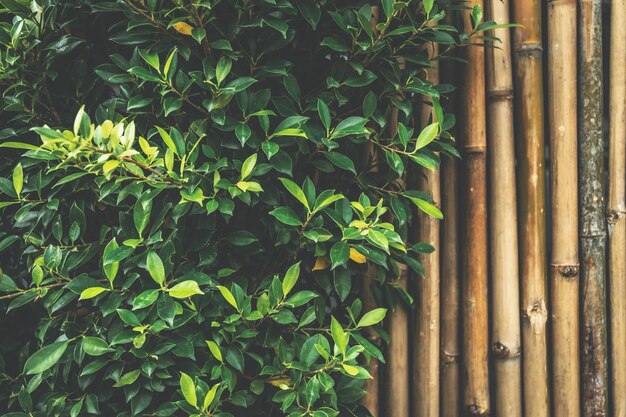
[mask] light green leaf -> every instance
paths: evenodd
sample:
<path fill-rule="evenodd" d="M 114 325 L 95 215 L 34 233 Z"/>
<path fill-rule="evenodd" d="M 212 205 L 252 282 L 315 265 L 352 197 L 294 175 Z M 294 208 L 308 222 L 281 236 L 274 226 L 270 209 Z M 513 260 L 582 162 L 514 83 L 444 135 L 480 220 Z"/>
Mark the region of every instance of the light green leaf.
<path fill-rule="evenodd" d="M 209 349 L 215 358 L 219 361 L 223 363 L 223 357 L 221 351 L 219 347 L 214 341 L 208 340 L 206 342 L 209 348 Z"/>
<path fill-rule="evenodd" d="M 184 397 L 187 402 L 191 405 L 197 408 L 197 398 L 195 386 L 193 379 L 188 375 L 182 372 L 181 371 L 180 384 L 181 390 Z"/>
<path fill-rule="evenodd" d="M 13 186 L 18 198 L 22 195 L 21 194 L 23 187 L 23 169 L 21 163 L 18 163 L 14 169 L 12 174 Z"/>
<path fill-rule="evenodd" d="M 29 375 L 38 374 L 47 370 L 56 364 L 61 358 L 68 346 L 69 341 L 62 341 L 53 343 L 39 350 L 29 357 L 24 366 L 24 374 Z"/>
<path fill-rule="evenodd" d="M 224 298 L 228 303 L 236 309 L 238 310 L 238 306 L 236 301 L 233 295 L 229 289 L 223 286 L 217 286 L 217 287 Z"/>
<path fill-rule="evenodd" d="M 219 388 L 220 384 L 219 383 L 214 385 L 213 386 L 207 393 L 204 399 L 203 404 L 203 409 L 205 410 L 209 408 L 215 397 L 218 388 Z"/>
<path fill-rule="evenodd" d="M 257 154 L 254 154 L 250 156 L 242 163 L 241 179 L 243 180 L 247 179 L 251 174 L 253 170 L 256 165 L 257 159 Z"/>
<path fill-rule="evenodd" d="M 358 328 L 371 326 L 378 323 L 382 321 L 386 315 L 387 309 L 383 308 L 378 308 L 364 314 L 363 316 L 359 321 L 357 325 Z"/>
<path fill-rule="evenodd" d="M 287 296 L 289 292 L 293 289 L 299 277 L 300 271 L 300 261 L 290 267 L 286 273 L 282 283 L 282 287 L 283 295 Z"/>
<path fill-rule="evenodd" d="M 174 154 L 179 155 L 175 144 L 169 133 L 160 127 L 157 126 L 156 128 L 164 142 L 167 146 Z"/>
<path fill-rule="evenodd" d="M 150 251 L 147 256 L 146 265 L 147 270 L 152 278 L 158 285 L 162 287 L 165 280 L 165 272 L 163 263 L 159 255 L 152 251 Z"/>
<path fill-rule="evenodd" d="M 427 214 L 438 219 L 443 219 L 443 215 L 439 208 L 432 204 L 424 200 L 417 197 L 412 196 L 405 194 L 404 196 L 408 198 L 421 210 Z"/>
<path fill-rule="evenodd" d="M 198 283 L 192 280 L 187 280 L 175 285 L 169 289 L 169 293 L 171 297 L 179 299 L 184 298 L 190 297 L 196 295 L 204 294 L 200 289 Z"/>
<path fill-rule="evenodd" d="M 285 178 L 280 178 L 280 180 L 288 191 L 306 207 L 309 212 L 310 210 L 309 204 L 305 195 L 303 191 L 297 184 L 290 180 Z"/>
<path fill-rule="evenodd" d="M 79 300 L 84 300 L 93 298 L 105 291 L 107 291 L 110 289 L 103 287 L 91 287 L 82 291 L 80 295 Z"/>
<path fill-rule="evenodd" d="M 344 355 L 346 354 L 347 345 L 348 341 L 348 338 L 341 325 L 334 317 L 331 317 L 331 335 L 340 352 Z"/>
<path fill-rule="evenodd" d="M 433 141 L 436 137 L 439 131 L 439 123 L 433 123 L 424 128 L 420 133 L 416 141 L 415 148 L 414 152 L 423 148 Z"/>

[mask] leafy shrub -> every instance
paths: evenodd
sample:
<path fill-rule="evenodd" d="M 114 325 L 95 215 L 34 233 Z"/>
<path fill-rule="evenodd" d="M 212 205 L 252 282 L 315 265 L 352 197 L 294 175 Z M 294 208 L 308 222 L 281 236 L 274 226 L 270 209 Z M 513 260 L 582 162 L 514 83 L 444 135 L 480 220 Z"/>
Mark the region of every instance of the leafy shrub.
<path fill-rule="evenodd" d="M 428 196 L 407 186 L 407 168 L 413 164 L 436 170 L 441 154 L 455 154 L 449 131 L 455 119 L 440 106 L 440 97 L 452 87 L 431 83 L 425 71 L 437 57 L 429 56 L 425 44 L 438 43 L 444 55 L 493 25 L 480 22 L 480 9 L 475 9 L 475 28 L 468 37 L 441 23 L 445 7 L 432 1 L 382 2 L 377 25 L 368 3 L 297 0 L 121 1 L 53 1 L 1 0 L 9 11 L 0 25 L 2 102 L 0 236 L 1 282 L 0 411 L 11 417 L 101 415 L 304 416 L 369 415 L 358 403 L 370 358 L 383 359 L 380 348 L 366 339 L 363 329 L 373 326 L 378 332 L 388 306 L 409 295 L 393 284 L 400 262 L 421 273 L 415 255 L 433 248 L 411 241 L 407 233 L 417 208 L 440 218 L 441 214 Z M 433 103 L 432 123 L 421 127 L 413 115 L 423 99 Z M 358 289 L 371 284 L 378 306 L 364 307 Z M 389 125 L 395 107 L 400 123 Z M 375 280 L 363 281 L 366 269 Z"/>

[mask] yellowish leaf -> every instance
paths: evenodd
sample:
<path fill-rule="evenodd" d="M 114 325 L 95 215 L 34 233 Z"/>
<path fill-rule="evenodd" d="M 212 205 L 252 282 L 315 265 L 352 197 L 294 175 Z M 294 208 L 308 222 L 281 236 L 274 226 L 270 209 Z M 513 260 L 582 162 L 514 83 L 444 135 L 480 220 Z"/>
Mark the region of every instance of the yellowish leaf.
<path fill-rule="evenodd" d="M 192 33 L 193 27 L 187 23 L 182 21 L 176 23 L 172 26 L 176 31 L 184 35 L 186 35 L 190 36 Z"/>
<path fill-rule="evenodd" d="M 290 377 L 286 376 L 280 376 L 273 379 L 268 380 L 269 383 L 274 386 L 282 389 L 286 389 L 293 384 L 293 382 Z"/>
<path fill-rule="evenodd" d="M 330 262 L 327 257 L 317 257 L 317 258 L 314 265 L 312 270 L 314 271 L 327 269 L 330 266 Z"/>
<path fill-rule="evenodd" d="M 350 248 L 350 259 L 355 262 L 360 264 L 364 264 L 367 261 L 364 255 L 363 255 L 355 249 L 354 248 Z"/>

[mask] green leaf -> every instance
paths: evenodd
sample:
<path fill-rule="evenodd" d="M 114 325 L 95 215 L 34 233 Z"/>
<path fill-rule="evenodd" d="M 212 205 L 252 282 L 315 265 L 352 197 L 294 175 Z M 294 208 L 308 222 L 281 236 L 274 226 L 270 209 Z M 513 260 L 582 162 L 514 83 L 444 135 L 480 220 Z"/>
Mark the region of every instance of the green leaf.
<path fill-rule="evenodd" d="M 31 275 L 33 283 L 37 286 L 39 286 L 43 280 L 44 276 L 44 272 L 40 265 L 36 265 L 31 271 Z"/>
<path fill-rule="evenodd" d="M 82 343 L 82 347 L 84 351 L 87 355 L 94 356 L 99 356 L 110 352 L 116 351 L 110 347 L 107 342 L 99 338 L 95 337 L 84 337 Z"/>
<path fill-rule="evenodd" d="M 192 406 L 197 408 L 197 398 L 195 385 L 193 379 L 188 375 L 181 371 L 180 384 L 181 390 L 184 397 L 187 402 Z"/>
<path fill-rule="evenodd" d="M 162 287 L 165 280 L 165 272 L 163 263 L 159 255 L 152 251 L 150 251 L 147 256 L 146 263 L 146 267 L 149 273 L 152 278 L 158 285 Z"/>
<path fill-rule="evenodd" d="M 93 298 L 105 291 L 109 291 L 109 289 L 104 287 L 91 287 L 82 291 L 80 295 L 79 300 L 84 300 Z"/>
<path fill-rule="evenodd" d="M 23 173 L 23 169 L 21 163 L 18 163 L 14 169 L 12 175 L 13 186 L 18 198 L 22 195 L 21 194 L 23 187 L 23 180 L 24 178 Z"/>
<path fill-rule="evenodd" d="M 107 263 L 107 259 L 112 255 L 114 250 L 120 248 L 114 237 L 106 246 L 103 252 L 103 270 L 106 277 L 110 283 L 111 287 L 113 287 L 113 283 L 117 275 L 119 267 L 120 262 L 111 262 Z"/>
<path fill-rule="evenodd" d="M 253 154 L 247 158 L 242 164 L 241 179 L 245 180 L 251 175 L 253 170 L 256 165 L 257 159 L 257 154 Z"/>
<path fill-rule="evenodd" d="M 133 384 L 138 378 L 141 373 L 141 370 L 136 370 L 127 373 L 121 376 L 117 382 L 112 386 L 114 387 L 121 387 Z"/>
<path fill-rule="evenodd" d="M 378 308 L 364 314 L 363 316 L 359 321 L 357 325 L 358 328 L 366 327 L 374 325 L 382 321 L 386 315 L 387 309 L 383 308 Z"/>
<path fill-rule="evenodd" d="M 230 71 L 232 66 L 232 62 L 231 59 L 223 55 L 218 62 L 216 68 L 216 79 L 218 87 L 225 78 L 226 78 Z"/>
<path fill-rule="evenodd" d="M 331 117 L 330 112 L 328 106 L 323 100 L 319 99 L 318 98 L 317 106 L 319 117 L 327 132 L 330 130 L 331 121 Z"/>
<path fill-rule="evenodd" d="M 356 174 L 356 170 L 353 161 L 348 157 L 338 152 L 324 152 L 324 154 L 331 163 L 339 168 L 349 171 Z"/>
<path fill-rule="evenodd" d="M 221 351 L 219 347 L 214 341 L 208 340 L 206 342 L 208 346 L 210 351 L 213 355 L 218 361 L 223 363 L 223 357 Z"/>
<path fill-rule="evenodd" d="M 141 293 L 133 299 L 132 304 L 133 310 L 145 308 L 151 305 L 157 301 L 159 295 L 159 291 L 154 289 L 149 289 L 151 290 L 146 290 Z"/>
<path fill-rule="evenodd" d="M 309 212 L 310 210 L 309 204 L 305 195 L 303 191 L 297 184 L 290 180 L 285 178 L 279 178 L 282 183 L 288 191 L 306 207 Z"/>
<path fill-rule="evenodd" d="M 287 296 L 289 292 L 293 289 L 299 277 L 300 271 L 300 262 L 298 262 L 291 266 L 286 273 L 284 278 L 282 282 L 282 288 L 283 296 Z"/>
<path fill-rule="evenodd" d="M 345 264 L 348 260 L 350 256 L 350 248 L 347 243 L 342 241 L 337 241 L 332 247 L 330 251 L 330 256 L 332 264 L 331 269 L 337 268 L 337 266 Z"/>
<path fill-rule="evenodd" d="M 6 141 L 8 142 L 0 142 L 0 148 L 10 148 L 14 149 L 33 150 L 38 150 L 39 148 L 40 147 L 30 144 L 26 143 L 16 142 Z"/>
<path fill-rule="evenodd" d="M 387 238 L 380 232 L 374 229 L 370 229 L 366 236 L 369 241 L 389 254 L 389 243 Z"/>
<path fill-rule="evenodd" d="M 178 299 L 192 297 L 190 296 L 204 294 L 200 289 L 198 283 L 192 280 L 187 280 L 175 285 L 169 289 L 169 293 L 171 297 Z"/>
<path fill-rule="evenodd" d="M 238 306 L 236 301 L 233 295 L 229 289 L 223 286 L 217 286 L 218 289 L 226 301 L 232 306 L 236 309 L 238 310 Z"/>
<path fill-rule="evenodd" d="M 269 213 L 283 223 L 292 226 L 301 226 L 302 224 L 301 220 L 300 220 L 295 212 L 289 207 L 283 206 L 285 207 L 279 207 L 273 210 Z"/>
<path fill-rule="evenodd" d="M 69 345 L 69 341 L 56 342 L 42 348 L 29 357 L 24 366 L 24 373 L 27 375 L 39 374 L 49 369 L 57 363 L 61 358 Z"/>
<path fill-rule="evenodd" d="M 435 0 L 423 0 L 423 2 L 424 8 L 427 14 L 428 15 L 429 15 L 433 7 L 434 1 Z"/>
<path fill-rule="evenodd" d="M 160 72 L 160 66 L 159 57 L 157 53 L 150 51 L 142 49 L 139 49 L 139 53 L 140 55 L 146 63 L 159 72 Z"/>
<path fill-rule="evenodd" d="M 331 317 L 331 335 L 333 340 L 339 349 L 339 350 L 344 356 L 346 353 L 347 345 L 348 341 L 348 337 L 344 331 L 340 323 L 333 317 Z"/>

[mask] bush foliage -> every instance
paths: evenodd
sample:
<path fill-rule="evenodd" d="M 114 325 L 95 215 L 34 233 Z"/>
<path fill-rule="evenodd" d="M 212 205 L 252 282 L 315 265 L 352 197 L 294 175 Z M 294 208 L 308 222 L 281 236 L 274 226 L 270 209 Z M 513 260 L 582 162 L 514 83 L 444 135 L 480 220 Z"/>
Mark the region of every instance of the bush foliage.
<path fill-rule="evenodd" d="M 364 328 L 385 335 L 380 326 L 388 306 L 411 296 L 394 283 L 400 262 L 421 273 L 416 255 L 433 249 L 412 240 L 408 231 L 418 209 L 442 217 L 429 196 L 411 188 L 411 165 L 436 170 L 441 155 L 456 155 L 449 132 L 455 121 L 440 105 L 440 98 L 452 87 L 433 83 L 425 72 L 439 56 L 429 56 L 428 44 L 439 44 L 441 56 L 469 42 L 494 24 L 480 22 L 480 9 L 475 9 L 473 27 L 464 35 L 442 21 L 447 9 L 441 2 L 383 0 L 378 10 L 363 1 L 289 0 L 106 1 L 0 0 L 5 9 L 0 27 L 0 82 L 2 86 L 0 145 L 0 277 L 0 414 L 12 417 L 107 415 L 112 416 L 367 416 L 359 403 L 370 357 L 383 361 L 380 347 L 368 341 Z M 432 104 L 431 120 L 423 127 L 415 113 L 424 100 Z M 364 303 L 358 289 L 370 284 L 375 303 Z"/>

